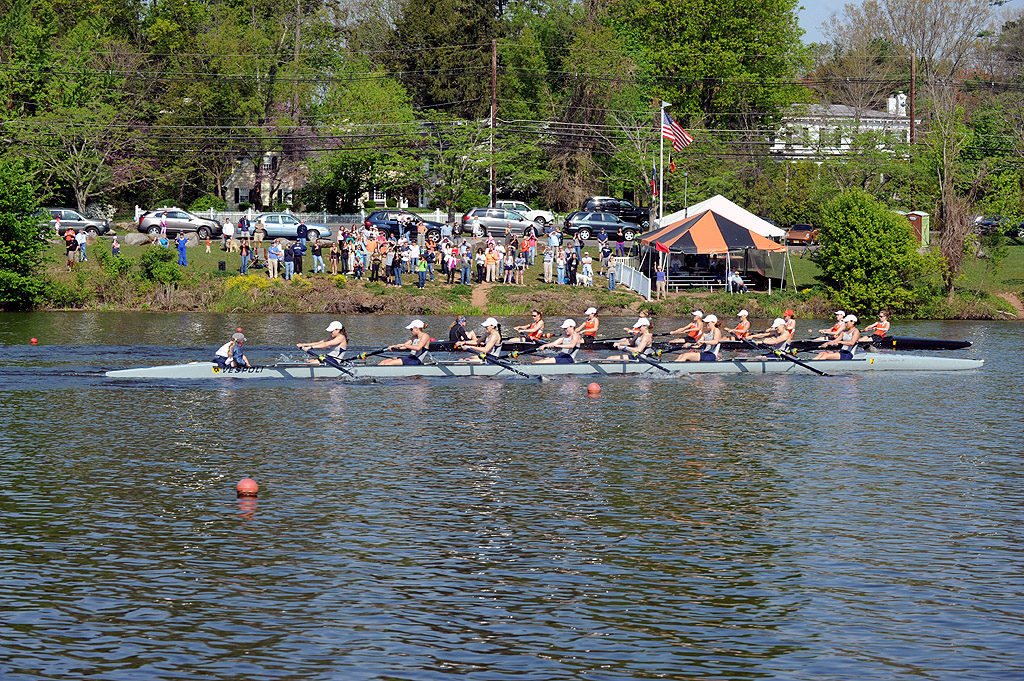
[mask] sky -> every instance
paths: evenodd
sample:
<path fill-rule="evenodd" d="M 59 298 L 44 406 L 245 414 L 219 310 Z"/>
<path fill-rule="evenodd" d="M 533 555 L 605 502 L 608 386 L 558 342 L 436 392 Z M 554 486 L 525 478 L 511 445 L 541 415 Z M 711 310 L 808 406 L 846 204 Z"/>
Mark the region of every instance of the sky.
<path fill-rule="evenodd" d="M 840 12 L 845 4 L 851 2 L 855 3 L 859 0 L 803 0 L 799 16 L 799 22 L 805 33 L 803 39 L 805 43 L 819 42 L 824 39 L 820 26 L 834 13 Z M 1024 8 L 1024 0 L 1013 0 L 996 11 L 1000 13 L 1008 8 L 1012 11 L 1021 12 Z"/>

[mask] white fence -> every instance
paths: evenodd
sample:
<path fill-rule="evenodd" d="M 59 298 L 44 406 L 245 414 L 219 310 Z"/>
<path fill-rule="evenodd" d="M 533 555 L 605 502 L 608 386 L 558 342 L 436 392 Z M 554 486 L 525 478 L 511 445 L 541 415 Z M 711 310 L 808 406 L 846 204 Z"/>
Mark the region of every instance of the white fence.
<path fill-rule="evenodd" d="M 615 265 L 616 286 L 622 285 L 634 291 L 649 301 L 651 298 L 651 280 L 637 269 L 634 268 L 639 266 L 638 258 L 630 258 L 618 257 L 614 259 Z"/>

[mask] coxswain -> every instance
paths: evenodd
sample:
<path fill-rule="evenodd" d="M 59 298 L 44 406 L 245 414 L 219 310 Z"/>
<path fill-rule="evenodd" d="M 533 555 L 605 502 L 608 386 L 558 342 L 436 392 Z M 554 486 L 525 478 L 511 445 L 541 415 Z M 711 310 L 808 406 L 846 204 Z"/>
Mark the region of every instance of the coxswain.
<path fill-rule="evenodd" d="M 325 355 L 340 360 L 344 358 L 348 343 L 348 337 L 343 325 L 340 321 L 332 321 L 326 329 L 330 335 L 327 339 L 315 342 L 297 343 L 296 346 L 306 352 L 311 350 L 330 349 Z M 320 360 L 316 358 L 312 358 L 308 361 L 312 364 L 320 364 Z"/>
<path fill-rule="evenodd" d="M 865 327 L 861 335 L 868 336 L 870 333 L 872 341 L 884 338 L 890 329 L 890 321 L 889 323 L 887 312 L 883 310 L 879 312 L 878 321 Z"/>
<path fill-rule="evenodd" d="M 703 318 L 704 316 L 702 310 L 695 310 L 691 312 L 693 319 L 690 324 L 670 332 L 670 335 L 674 336 L 685 334 L 684 338 L 670 340 L 671 343 L 694 343 L 702 335 L 704 327 Z"/>
<path fill-rule="evenodd" d="M 494 357 L 500 356 L 502 345 L 502 339 L 499 324 L 495 318 L 491 317 L 484 321 L 482 325 L 486 334 L 482 344 L 469 343 L 461 341 L 456 343 L 456 349 L 464 350 L 473 352 L 483 355 L 490 355 Z M 483 357 L 473 357 L 464 360 L 474 362 L 483 362 Z"/>
<path fill-rule="evenodd" d="M 776 318 L 769 329 L 765 332 L 750 335 L 748 339 L 755 340 L 761 340 L 761 344 L 770 347 L 774 350 L 782 352 L 788 352 L 792 338 L 792 334 L 786 329 L 786 323 L 784 319 L 780 318 Z M 750 358 L 756 360 L 765 358 Z"/>
<path fill-rule="evenodd" d="M 722 336 L 722 329 L 717 316 L 710 314 L 702 319 L 704 327 L 699 340 L 700 345 L 699 349 L 684 353 L 677 358 L 677 362 L 711 362 L 719 360 Z"/>
<path fill-rule="evenodd" d="M 741 309 L 737 314 L 737 316 L 740 320 L 734 328 L 726 329 L 726 331 L 736 339 L 746 339 L 750 334 L 750 323 L 748 319 L 749 312 L 745 309 Z"/>
<path fill-rule="evenodd" d="M 243 345 L 246 340 L 245 336 L 240 332 L 233 333 L 231 340 L 223 345 L 215 352 L 214 361 L 220 368 L 234 368 L 242 366 L 250 366 L 249 362 L 243 351 Z"/>
<path fill-rule="evenodd" d="M 857 317 L 851 314 L 844 317 L 844 327 L 836 339 L 825 343 L 821 347 L 836 347 L 836 351 L 821 351 L 812 359 L 816 360 L 853 359 L 857 351 L 860 338 L 860 332 L 856 327 Z"/>
<path fill-rule="evenodd" d="M 515 330 L 523 334 L 524 339 L 537 342 L 543 340 L 544 324 L 543 315 L 539 310 L 535 309 L 531 311 L 532 322 L 528 324 L 514 327 Z"/>
<path fill-rule="evenodd" d="M 564 335 L 560 338 L 540 346 L 538 350 L 556 349 L 560 352 L 553 357 L 543 358 L 536 363 L 548 363 L 567 364 L 574 363 L 577 354 L 582 341 L 581 337 L 576 328 L 576 322 L 571 319 L 565 319 L 560 327 L 564 330 Z"/>
<path fill-rule="evenodd" d="M 595 341 L 599 329 L 600 321 L 598 317 L 598 310 L 594 307 L 590 307 L 584 312 L 587 316 L 580 333 L 584 347 L 591 345 Z"/>
<path fill-rule="evenodd" d="M 479 341 L 475 331 L 467 329 L 467 321 L 465 316 L 459 316 L 449 329 L 449 342 L 452 343 L 453 347 L 460 343 L 470 343 L 475 344 Z"/>
<path fill-rule="evenodd" d="M 410 350 L 410 355 L 403 357 L 388 358 L 378 364 L 382 366 L 399 365 L 422 365 L 428 355 L 430 342 L 430 336 L 425 331 L 425 324 L 421 319 L 416 319 L 404 328 L 411 332 L 410 340 L 400 344 L 388 346 L 388 351 Z"/>
<path fill-rule="evenodd" d="M 618 341 L 613 345 L 618 349 L 622 350 L 627 354 L 612 356 L 608 360 L 623 361 L 633 359 L 640 354 L 646 355 L 650 353 L 653 336 L 650 329 L 651 323 L 649 319 L 645 317 L 640 317 L 631 329 L 635 334 L 632 339 Z"/>
<path fill-rule="evenodd" d="M 796 323 L 795 312 L 791 309 L 787 309 L 783 315 L 786 328 L 790 335 L 791 340 L 796 337 Z"/>
<path fill-rule="evenodd" d="M 843 310 L 838 310 L 835 312 L 836 320 L 834 324 L 831 328 L 826 328 L 817 330 L 819 337 L 815 338 L 816 341 L 823 341 L 834 340 L 838 334 L 842 331 L 844 325 L 843 320 L 846 314 Z M 815 330 L 809 329 L 809 333 L 815 333 Z"/>

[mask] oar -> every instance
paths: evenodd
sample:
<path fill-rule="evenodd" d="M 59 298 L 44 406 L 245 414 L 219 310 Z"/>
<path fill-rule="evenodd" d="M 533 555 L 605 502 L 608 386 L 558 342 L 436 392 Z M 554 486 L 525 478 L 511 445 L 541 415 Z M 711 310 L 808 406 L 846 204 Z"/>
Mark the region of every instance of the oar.
<path fill-rule="evenodd" d="M 827 373 L 811 366 L 797 359 L 788 353 L 758 345 L 743 337 L 742 341 L 754 349 L 760 351 L 767 351 L 777 356 L 792 362 L 816 374 L 823 376 L 829 376 Z"/>
<path fill-rule="evenodd" d="M 357 359 L 363 360 L 369 357 L 385 353 L 386 352 L 390 352 L 389 345 L 384 347 L 373 351 L 367 352 L 362 352 L 349 358 L 341 360 L 343 362 L 348 362 Z"/>
<path fill-rule="evenodd" d="M 304 352 L 324 363 L 325 363 L 354 378 L 355 378 L 355 374 L 345 368 L 337 358 L 325 354 L 323 355 L 319 355 L 313 352 L 309 349 L 305 349 Z"/>
<path fill-rule="evenodd" d="M 631 353 L 631 355 L 634 359 L 638 359 L 655 367 L 667 373 L 674 373 L 669 369 L 664 366 L 660 363 L 645 356 L 641 353 Z"/>
<path fill-rule="evenodd" d="M 511 364 L 500 359 L 489 353 L 476 353 L 476 351 L 470 350 L 464 350 L 467 352 L 472 352 L 477 354 L 477 356 L 484 360 L 507 369 L 525 378 L 539 380 L 537 381 L 543 382 L 545 377 L 541 376 L 532 376 L 521 371 L 512 366 Z"/>

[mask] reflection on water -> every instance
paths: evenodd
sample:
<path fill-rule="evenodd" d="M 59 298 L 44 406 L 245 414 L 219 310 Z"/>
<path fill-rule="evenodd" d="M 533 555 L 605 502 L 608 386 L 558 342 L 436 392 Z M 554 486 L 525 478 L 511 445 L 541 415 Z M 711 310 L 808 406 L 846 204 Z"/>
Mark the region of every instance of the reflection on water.
<path fill-rule="evenodd" d="M 201 359 L 229 329 L 243 325 L 261 355 L 275 358 L 301 338 L 315 338 L 330 318 L 295 316 L 46 314 L 0 316 L 4 376 L 0 376 L 1 592 L 4 603 L 0 674 L 4 679 L 131 678 L 434 679 L 839 678 L 1016 678 L 1023 672 L 1018 405 L 1007 397 L 1021 372 L 1016 326 L 996 324 L 920 324 L 903 330 L 910 335 L 969 338 L 978 344 L 965 354 L 992 359 L 980 373 L 854 376 L 703 376 L 690 380 L 603 378 L 600 397 L 587 396 L 585 380 L 530 381 L 500 380 L 410 381 L 356 385 L 327 380 L 266 385 L 110 384 L 96 374 L 103 368 Z M 401 338 L 405 318 L 344 319 L 362 344 Z M 235 499 L 234 483 L 250 475 L 261 483 L 260 499 Z M 45 344 L 32 348 L 20 338 L 35 335 Z M 448 324 L 431 319 L 435 335 Z"/>

